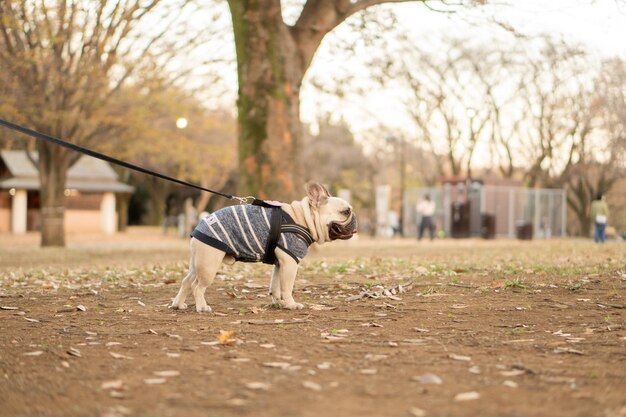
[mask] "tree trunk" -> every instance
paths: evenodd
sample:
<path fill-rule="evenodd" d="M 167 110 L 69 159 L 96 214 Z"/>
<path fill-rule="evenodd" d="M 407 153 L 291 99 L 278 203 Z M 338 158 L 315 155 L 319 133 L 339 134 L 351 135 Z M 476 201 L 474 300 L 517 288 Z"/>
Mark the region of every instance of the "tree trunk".
<path fill-rule="evenodd" d="M 288 26 L 282 20 L 280 0 L 229 0 L 235 38 L 238 68 L 239 90 L 237 105 L 239 126 L 238 155 L 239 174 L 238 183 L 238 193 L 243 196 L 254 195 L 258 197 L 289 201 L 300 194 L 294 185 L 302 179 L 299 171 L 298 148 L 301 132 L 299 117 L 299 91 L 303 76 L 297 46 Z"/>
<path fill-rule="evenodd" d="M 118 232 L 125 232 L 128 227 L 128 213 L 129 205 L 131 194 L 127 193 L 118 193 L 116 200 L 116 208 L 118 215 Z"/>
<path fill-rule="evenodd" d="M 65 233 L 64 226 L 65 204 L 65 186 L 69 164 L 69 158 L 66 152 L 61 148 L 52 144 L 45 143 L 40 141 L 38 144 L 38 162 L 40 185 L 40 201 L 42 221 L 41 224 L 41 247 L 54 246 L 65 246 Z"/>
<path fill-rule="evenodd" d="M 149 204 L 147 208 L 147 219 L 146 223 L 150 225 L 161 225 L 166 215 L 166 199 L 171 189 L 170 183 L 164 181 L 154 177 L 149 177 L 146 182 L 149 190 Z"/>

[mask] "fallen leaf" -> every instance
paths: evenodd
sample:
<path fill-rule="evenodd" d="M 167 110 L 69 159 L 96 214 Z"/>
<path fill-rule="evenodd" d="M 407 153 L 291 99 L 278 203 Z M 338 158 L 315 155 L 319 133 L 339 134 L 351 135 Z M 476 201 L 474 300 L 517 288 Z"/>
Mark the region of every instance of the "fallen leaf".
<path fill-rule="evenodd" d="M 270 349 L 271 349 L 275 347 L 275 345 L 270 343 L 265 343 L 267 344 L 260 344 L 259 346 L 263 348 Z"/>
<path fill-rule="evenodd" d="M 443 383 L 442 379 L 438 376 L 432 373 L 427 373 L 422 375 L 414 377 L 412 379 L 419 382 L 423 384 L 434 384 L 439 385 Z"/>
<path fill-rule="evenodd" d="M 509 377 L 513 376 L 517 376 L 525 374 L 526 372 L 525 370 L 517 369 L 513 369 L 515 370 L 507 371 L 502 371 L 499 373 L 503 376 Z"/>
<path fill-rule="evenodd" d="M 0 306 L 0 310 L 18 310 L 18 307 L 6 306 Z"/>
<path fill-rule="evenodd" d="M 472 357 L 460 355 L 454 354 L 449 354 L 448 357 L 454 360 L 461 361 L 470 361 Z"/>
<path fill-rule="evenodd" d="M 415 345 L 420 345 L 425 343 L 427 341 L 424 339 L 403 339 L 402 341 L 403 343 L 407 343 Z"/>
<path fill-rule="evenodd" d="M 584 351 L 583 353 L 582 351 L 570 348 L 562 348 L 558 347 L 553 350 L 553 354 L 554 353 L 558 354 L 565 353 L 580 355 L 584 355 Z"/>
<path fill-rule="evenodd" d="M 168 337 L 180 340 L 184 339 L 180 336 L 181 335 L 167 333 L 166 334 Z"/>
<path fill-rule="evenodd" d="M 113 358 L 118 359 L 128 359 L 132 360 L 133 359 L 132 357 L 121 354 L 120 354 L 113 352 L 109 352 L 109 353 Z"/>
<path fill-rule="evenodd" d="M 411 416 L 416 417 L 425 417 L 426 415 L 426 411 L 420 408 L 414 407 L 413 407 L 408 410 L 408 411 Z"/>
<path fill-rule="evenodd" d="M 505 380 L 503 383 L 504 386 L 511 388 L 518 388 L 518 383 L 515 382 L 510 380 Z"/>
<path fill-rule="evenodd" d="M 455 309 L 464 309 L 470 306 L 463 304 L 454 304 L 450 306 L 450 308 Z"/>
<path fill-rule="evenodd" d="M 249 358 L 232 358 L 231 361 L 233 362 L 242 363 L 249 362 L 252 360 Z"/>
<path fill-rule="evenodd" d="M 152 329 L 148 329 L 148 331 L 146 333 L 157 335 L 158 333 Z"/>
<path fill-rule="evenodd" d="M 456 395 L 455 394 L 454 401 L 467 401 L 476 400 L 480 398 L 480 394 L 478 392 L 474 391 L 469 392 L 460 393 Z"/>
<path fill-rule="evenodd" d="M 76 308 L 77 310 L 85 312 L 86 310 L 87 312 L 87 308 L 85 306 L 81 305 L 77 305 Z"/>
<path fill-rule="evenodd" d="M 245 384 L 245 385 L 248 389 L 257 390 L 262 390 L 266 391 L 270 389 L 271 385 L 269 383 L 257 382 L 250 382 Z"/>
<path fill-rule="evenodd" d="M 119 342 L 108 342 L 104 345 L 108 347 L 111 346 L 121 345 L 121 343 Z"/>
<path fill-rule="evenodd" d="M 414 330 L 421 333 L 429 332 L 430 330 L 422 328 L 413 328 L 413 330 Z"/>
<path fill-rule="evenodd" d="M 147 305 L 140 300 L 137 300 L 137 302 L 140 306 L 144 307 Z"/>
<path fill-rule="evenodd" d="M 244 399 L 240 398 L 232 398 L 227 401 L 227 404 L 238 407 L 243 406 L 247 403 L 246 402 Z"/>
<path fill-rule="evenodd" d="M 30 318 L 26 318 L 25 316 L 25 320 L 29 322 L 38 323 L 39 323 L 39 320 Z"/>
<path fill-rule="evenodd" d="M 172 377 L 179 376 L 180 374 L 180 372 L 176 370 L 167 370 L 163 371 L 157 371 L 153 372 L 153 374 L 159 377 Z"/>
<path fill-rule="evenodd" d="M 144 383 L 149 385 L 153 385 L 162 384 L 166 382 L 166 379 L 164 378 L 148 378 L 143 380 Z"/>
<path fill-rule="evenodd" d="M 101 384 L 101 389 L 107 390 L 110 389 L 121 389 L 123 385 L 123 381 L 118 379 L 119 380 L 115 380 L 105 381 Z"/>
<path fill-rule="evenodd" d="M 170 358 L 179 358 L 181 356 L 180 353 L 168 352 L 165 354 Z"/>
<path fill-rule="evenodd" d="M 70 347 L 66 353 L 72 356 L 78 357 L 82 357 L 81 353 L 78 349 L 71 347 Z"/>
<path fill-rule="evenodd" d="M 45 352 L 41 351 L 31 351 L 33 352 L 29 352 L 22 354 L 25 356 L 39 356 L 43 354 Z"/>
<path fill-rule="evenodd" d="M 234 336 L 235 332 L 233 331 L 228 331 L 220 330 L 220 334 L 217 338 L 218 343 L 223 345 L 228 344 L 235 342 Z"/>
<path fill-rule="evenodd" d="M 367 359 L 371 361 L 380 361 L 386 359 L 387 359 L 388 355 L 380 354 L 366 354 L 365 357 L 365 359 Z"/>
<path fill-rule="evenodd" d="M 322 386 L 319 384 L 312 381 L 305 381 L 301 384 L 306 388 L 318 392 L 322 390 Z"/>
<path fill-rule="evenodd" d="M 262 366 L 272 368 L 286 369 L 290 367 L 291 365 L 290 363 L 284 362 L 266 362 L 262 364 L 264 365 Z"/>

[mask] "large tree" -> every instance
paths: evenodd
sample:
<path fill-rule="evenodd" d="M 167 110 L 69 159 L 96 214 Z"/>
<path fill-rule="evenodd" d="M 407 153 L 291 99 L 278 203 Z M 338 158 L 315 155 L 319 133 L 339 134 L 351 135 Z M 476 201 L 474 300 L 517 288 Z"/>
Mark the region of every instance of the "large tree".
<path fill-rule="evenodd" d="M 239 123 L 239 193 L 284 199 L 293 197 L 300 192 L 295 186 L 303 176 L 297 163 L 301 136 L 301 127 L 299 118 L 300 90 L 304 76 L 317 50 L 325 36 L 349 17 L 374 5 L 405 2 L 410 0 L 306 0 L 295 24 L 289 25 L 283 20 L 281 0 L 228 0 L 232 17 L 236 48 L 239 91 L 237 104 Z M 456 2 L 455 5 L 473 2 L 469 0 Z"/>
<path fill-rule="evenodd" d="M 163 1 L 159 0 L 102 0 L 91 5 L 79 0 L 61 0 L 34 2 L 27 0 L 0 0 L 0 77 L 4 114 L 35 129 L 87 147 L 97 146 L 105 137 L 108 141 L 119 132 L 120 124 L 112 114 L 109 107 L 116 95 L 128 84 L 138 85 L 146 78 L 174 72 L 168 65 L 173 58 L 191 50 L 205 39 L 192 29 L 176 30 L 175 23 L 185 20 L 196 8 L 190 0 Z M 42 223 L 41 246 L 61 246 L 65 245 L 64 224 L 64 190 L 68 170 L 79 157 L 76 153 L 39 140 L 37 144 Z M 183 68 L 169 79 L 186 74 Z M 208 34 L 207 28 L 200 33 Z"/>

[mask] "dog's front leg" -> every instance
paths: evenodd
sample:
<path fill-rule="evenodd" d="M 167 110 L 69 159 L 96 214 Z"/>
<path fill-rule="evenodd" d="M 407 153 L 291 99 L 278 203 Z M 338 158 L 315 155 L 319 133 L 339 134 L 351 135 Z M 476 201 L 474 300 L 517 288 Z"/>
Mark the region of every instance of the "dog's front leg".
<path fill-rule="evenodd" d="M 293 297 L 293 290 L 298 267 L 297 262 L 290 256 L 280 249 L 278 248 L 276 252 L 279 264 L 279 266 L 276 270 L 279 278 L 281 299 L 280 303 L 283 308 L 292 309 L 301 309 L 305 306 L 299 303 L 296 303 Z"/>

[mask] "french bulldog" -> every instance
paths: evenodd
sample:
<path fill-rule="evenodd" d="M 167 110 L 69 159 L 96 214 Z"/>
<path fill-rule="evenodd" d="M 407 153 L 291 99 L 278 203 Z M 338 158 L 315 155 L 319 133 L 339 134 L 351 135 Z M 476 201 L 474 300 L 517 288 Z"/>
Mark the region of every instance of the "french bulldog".
<path fill-rule="evenodd" d="M 187 308 L 186 299 L 190 293 L 194 295 L 196 312 L 210 312 L 211 310 L 205 299 L 205 290 L 213 281 L 222 262 L 231 264 L 237 261 L 258 262 L 264 259 L 264 253 L 270 233 L 271 223 L 271 208 L 248 205 L 238 205 L 224 208 L 201 220 L 193 232 L 190 244 L 191 253 L 189 272 L 182 281 L 179 291 L 169 307 L 181 310 Z M 357 231 L 357 220 L 351 206 L 343 199 L 331 196 L 325 187 L 318 183 L 310 183 L 305 186 L 307 194 L 302 200 L 280 205 L 280 214 L 282 222 L 280 237 L 274 250 L 273 267 L 270 284 L 270 292 L 273 302 L 287 309 L 303 309 L 303 304 L 297 303 L 293 297 L 293 290 L 299 262 L 306 254 L 309 245 L 313 242 L 320 244 L 339 239 L 344 240 L 350 239 Z"/>

